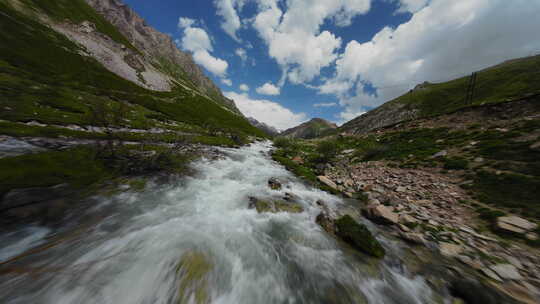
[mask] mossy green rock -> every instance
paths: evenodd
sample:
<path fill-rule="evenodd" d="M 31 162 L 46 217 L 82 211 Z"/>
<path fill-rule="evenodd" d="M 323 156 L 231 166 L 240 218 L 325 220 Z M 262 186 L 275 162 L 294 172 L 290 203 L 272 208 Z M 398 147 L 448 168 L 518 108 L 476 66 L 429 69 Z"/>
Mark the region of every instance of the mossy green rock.
<path fill-rule="evenodd" d="M 258 213 L 263 213 L 267 212 L 274 213 L 284 212 L 295 213 L 300 213 L 304 211 L 303 207 L 298 204 L 280 200 L 274 201 L 268 201 L 260 200 L 256 198 L 250 198 L 250 208 L 256 209 Z"/>
<path fill-rule="evenodd" d="M 384 249 L 371 233 L 364 225 L 357 222 L 349 215 L 345 215 L 336 221 L 337 232 L 337 236 L 338 236 L 353 247 L 362 251 L 368 254 L 379 258 L 384 257 L 385 253 Z"/>
<path fill-rule="evenodd" d="M 193 298 L 196 304 L 203 304 L 210 303 L 209 289 L 207 276 L 211 272 L 213 265 L 202 252 L 195 251 L 190 251 L 183 255 L 177 268 L 177 273 L 180 278 L 178 303 L 183 304 L 192 303 Z"/>

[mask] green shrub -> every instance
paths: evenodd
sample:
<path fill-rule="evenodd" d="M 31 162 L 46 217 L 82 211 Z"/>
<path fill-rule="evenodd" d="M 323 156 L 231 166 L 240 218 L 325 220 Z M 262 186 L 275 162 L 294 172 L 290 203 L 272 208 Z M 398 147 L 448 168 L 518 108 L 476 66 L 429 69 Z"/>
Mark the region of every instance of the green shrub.
<path fill-rule="evenodd" d="M 501 211 L 495 210 L 488 208 L 479 208 L 475 211 L 479 213 L 479 216 L 480 218 L 490 222 L 494 222 L 498 217 L 504 216 L 507 214 Z"/>
<path fill-rule="evenodd" d="M 274 146 L 278 148 L 282 148 L 284 149 L 289 148 L 294 146 L 294 140 L 290 138 L 284 137 L 278 137 L 274 139 Z"/>
<path fill-rule="evenodd" d="M 330 160 L 336 156 L 340 149 L 339 148 L 338 142 L 335 140 L 327 140 L 320 142 L 317 146 L 317 151 L 320 155 L 322 160 L 326 160 L 326 161 Z"/>
<path fill-rule="evenodd" d="M 467 160 L 462 158 L 449 158 L 444 160 L 444 169 L 449 170 L 464 170 L 468 168 L 469 164 Z"/>

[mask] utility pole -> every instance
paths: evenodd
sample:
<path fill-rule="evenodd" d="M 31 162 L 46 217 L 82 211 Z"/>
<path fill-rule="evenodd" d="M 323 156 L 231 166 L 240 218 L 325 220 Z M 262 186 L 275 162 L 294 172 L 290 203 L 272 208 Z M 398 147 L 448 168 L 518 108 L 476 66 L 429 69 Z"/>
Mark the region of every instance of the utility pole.
<path fill-rule="evenodd" d="M 469 83 L 466 94 L 465 101 L 466 104 L 471 104 L 473 99 L 474 91 L 476 83 L 477 76 L 477 72 L 473 72 L 470 77 Z"/>

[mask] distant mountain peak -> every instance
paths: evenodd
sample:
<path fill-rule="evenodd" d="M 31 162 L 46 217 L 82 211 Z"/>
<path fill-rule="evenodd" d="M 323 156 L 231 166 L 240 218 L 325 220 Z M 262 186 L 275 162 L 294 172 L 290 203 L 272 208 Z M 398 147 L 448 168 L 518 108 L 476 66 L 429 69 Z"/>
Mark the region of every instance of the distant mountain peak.
<path fill-rule="evenodd" d="M 288 137 L 297 138 L 308 139 L 317 137 L 329 131 L 337 128 L 336 124 L 321 118 L 312 118 L 311 120 L 293 128 L 288 129 L 282 132 L 280 135 Z"/>

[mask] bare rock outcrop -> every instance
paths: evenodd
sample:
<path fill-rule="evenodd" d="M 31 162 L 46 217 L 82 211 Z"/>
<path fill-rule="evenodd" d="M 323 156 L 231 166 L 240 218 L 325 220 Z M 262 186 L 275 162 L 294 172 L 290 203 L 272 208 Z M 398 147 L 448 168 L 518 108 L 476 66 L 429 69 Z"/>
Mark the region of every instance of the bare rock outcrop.
<path fill-rule="evenodd" d="M 175 82 L 182 84 L 184 81 L 182 76 L 190 80 L 195 86 L 199 92 L 221 103 L 234 112 L 240 114 L 233 101 L 223 96 L 220 90 L 204 73 L 201 68 L 194 61 L 191 55 L 179 50 L 169 35 L 160 32 L 147 24 L 143 18 L 121 1 L 117 0 L 84 0 L 91 6 L 117 28 L 129 41 L 133 46 L 143 54 L 144 60 L 152 66 L 156 66 L 162 71 L 166 71 L 168 75 L 174 78 Z"/>

